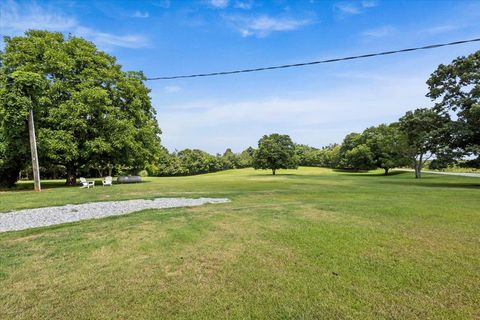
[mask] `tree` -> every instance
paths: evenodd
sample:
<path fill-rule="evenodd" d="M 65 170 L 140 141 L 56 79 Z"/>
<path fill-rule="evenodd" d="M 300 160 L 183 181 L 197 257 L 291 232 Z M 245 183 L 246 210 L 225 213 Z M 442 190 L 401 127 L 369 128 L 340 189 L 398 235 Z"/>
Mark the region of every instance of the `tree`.
<path fill-rule="evenodd" d="M 367 145 L 363 144 L 359 144 L 351 149 L 346 151 L 344 155 L 343 164 L 344 168 L 356 170 L 367 170 L 374 169 L 375 167 L 372 153 L 370 149 Z"/>
<path fill-rule="evenodd" d="M 298 162 L 299 165 L 304 166 L 320 166 L 321 164 L 321 151 L 313 147 L 311 147 L 307 145 L 300 144 L 296 144 L 295 147 L 295 151 Z"/>
<path fill-rule="evenodd" d="M 345 169 L 358 170 L 367 170 L 374 169 L 375 165 L 373 159 L 373 155 L 369 147 L 365 144 L 365 140 L 362 134 L 356 133 L 349 133 L 344 139 L 340 148 L 340 164 L 341 168 Z"/>
<path fill-rule="evenodd" d="M 223 169 L 221 161 L 216 157 L 204 151 L 196 149 L 187 149 L 180 151 L 177 155 L 181 162 L 183 167 L 188 170 L 188 174 L 192 175 L 213 172 L 218 171 Z"/>
<path fill-rule="evenodd" d="M 13 126 L 15 134 L 6 138 L 8 151 L 13 151 L 12 146 L 18 146 L 23 150 L 28 142 L 24 136 L 26 121 L 24 113 L 29 99 L 34 104 L 39 156 L 43 164 L 62 165 L 66 167 L 68 185 L 76 184 L 76 177 L 78 169 L 92 164 L 109 167 L 116 165 L 126 166 L 135 170 L 143 168 L 147 162 L 151 161 L 160 148 L 160 132 L 149 96 L 149 89 L 143 84 L 144 76 L 139 72 L 124 72 L 113 57 L 97 49 L 94 44 L 83 39 L 71 36 L 65 39 L 61 33 L 31 30 L 22 37 L 5 38 L 5 50 L 1 57 L 0 88 L 4 91 L 0 103 L 0 122 L 3 127 Z M 8 80 L 20 72 L 28 73 L 39 78 L 44 88 L 27 96 L 13 86 L 8 86 Z M 24 166 L 27 161 L 25 155 L 19 154 L 17 160 Z M 12 117 L 16 119 L 13 124 L 8 123 Z M 13 167 L 12 172 L 19 168 Z"/>
<path fill-rule="evenodd" d="M 373 163 L 375 166 L 384 170 L 385 175 L 387 175 L 390 169 L 396 167 L 406 165 L 408 164 L 408 148 L 404 134 L 398 129 L 398 124 L 395 123 L 390 125 L 382 124 L 376 127 L 370 127 L 363 131 L 362 138 L 365 144 L 369 149 L 371 153 Z"/>
<path fill-rule="evenodd" d="M 432 157 L 436 153 L 440 155 L 445 154 L 447 149 L 446 145 L 449 139 L 449 127 L 450 119 L 448 115 L 441 115 L 431 109 L 422 108 L 412 111 L 408 111 L 399 121 L 399 128 L 405 135 L 409 157 L 415 169 L 415 178 L 421 178 L 421 170 L 426 161 Z"/>
<path fill-rule="evenodd" d="M 0 184 L 9 187 L 13 186 L 17 180 L 20 170 L 25 167 L 28 161 L 30 148 L 28 143 L 29 139 L 27 119 L 30 111 L 39 103 L 36 97 L 43 88 L 43 82 L 40 76 L 33 72 L 15 71 L 7 74 L 4 68 L 0 68 Z"/>
<path fill-rule="evenodd" d="M 257 149 L 254 155 L 253 167 L 256 169 L 271 169 L 274 176 L 278 169 L 297 169 L 297 163 L 295 155 L 295 146 L 291 139 L 288 135 L 275 134 L 265 135 L 259 140 Z"/>
<path fill-rule="evenodd" d="M 223 169 L 227 170 L 228 169 L 234 169 L 239 167 L 238 161 L 239 163 L 238 156 L 229 148 L 228 147 L 221 157 L 223 162 Z"/>
<path fill-rule="evenodd" d="M 455 111 L 457 118 L 452 135 L 449 140 L 449 146 L 453 149 L 459 148 L 467 152 L 479 155 L 480 153 L 480 50 L 466 57 L 460 57 L 454 60 L 448 65 L 441 64 L 431 75 L 427 82 L 429 89 L 427 96 L 436 102 L 434 109 L 445 116 Z"/>
<path fill-rule="evenodd" d="M 338 144 L 330 144 L 330 145 L 323 147 L 322 148 L 319 153 L 319 165 L 322 166 L 331 168 L 335 168 L 339 167 L 341 159 L 340 156 L 340 152 L 341 146 Z"/>
<path fill-rule="evenodd" d="M 238 162 L 239 168 L 244 168 L 251 167 L 253 164 L 253 158 L 255 151 L 252 147 L 249 147 L 243 151 L 242 152 L 239 156 L 238 158 Z"/>

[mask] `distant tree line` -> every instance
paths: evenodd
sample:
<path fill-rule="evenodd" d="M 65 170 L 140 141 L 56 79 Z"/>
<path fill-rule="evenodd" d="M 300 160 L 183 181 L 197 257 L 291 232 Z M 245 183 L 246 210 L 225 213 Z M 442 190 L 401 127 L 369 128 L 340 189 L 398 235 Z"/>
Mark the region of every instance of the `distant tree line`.
<path fill-rule="evenodd" d="M 212 155 L 204 151 L 197 149 L 186 149 L 170 153 L 166 148 L 162 149 L 155 161 L 147 165 L 146 169 L 149 175 L 154 176 L 181 176 L 201 174 L 225 170 L 252 167 L 254 149 L 248 148 L 240 153 L 234 153 L 231 149 L 227 149 L 223 154 Z"/>

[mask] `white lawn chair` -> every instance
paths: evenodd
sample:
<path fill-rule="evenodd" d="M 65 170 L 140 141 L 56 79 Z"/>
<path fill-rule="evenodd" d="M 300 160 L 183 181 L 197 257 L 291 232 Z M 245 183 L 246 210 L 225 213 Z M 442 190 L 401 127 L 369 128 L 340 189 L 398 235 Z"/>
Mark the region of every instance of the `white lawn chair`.
<path fill-rule="evenodd" d="M 113 180 L 111 176 L 107 176 L 107 178 L 106 176 L 102 182 L 103 186 L 112 186 L 112 184 Z"/>
<path fill-rule="evenodd" d="M 80 183 L 83 185 L 79 188 L 90 188 L 90 186 L 94 187 L 95 185 L 95 181 L 87 181 L 84 177 L 80 177 Z"/>

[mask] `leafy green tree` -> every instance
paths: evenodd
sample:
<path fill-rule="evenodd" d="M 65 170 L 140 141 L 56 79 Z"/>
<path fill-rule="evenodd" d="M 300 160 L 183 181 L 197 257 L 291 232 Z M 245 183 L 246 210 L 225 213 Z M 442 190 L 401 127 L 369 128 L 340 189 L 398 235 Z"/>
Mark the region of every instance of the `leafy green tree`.
<path fill-rule="evenodd" d="M 339 167 L 341 158 L 340 157 L 340 152 L 341 146 L 338 144 L 330 144 L 330 145 L 323 147 L 322 148 L 319 152 L 319 165 L 324 167 L 335 168 Z"/>
<path fill-rule="evenodd" d="M 25 139 L 26 121 L 25 111 L 30 107 L 34 108 L 39 156 L 43 164 L 64 165 L 67 173 L 67 184 L 75 185 L 78 169 L 89 165 L 112 166 L 117 165 L 126 166 L 136 170 L 141 169 L 154 158 L 160 147 L 160 130 L 155 118 L 155 112 L 148 95 L 150 90 L 142 83 L 145 78 L 141 72 L 124 72 L 113 57 L 97 49 L 94 44 L 83 39 L 71 36 L 66 38 L 60 33 L 32 30 L 23 37 L 5 38 L 5 50 L 1 56 L 0 87 L 2 91 L 2 98 L 0 102 L 0 122 L 4 128 L 13 126 L 13 133 L 3 137 L 8 153 L 13 150 L 13 144 L 19 148 L 17 161 L 24 166 L 28 159 L 22 150 L 28 148 L 28 139 Z M 28 93 L 8 84 L 8 79 L 13 78 L 15 84 L 20 72 L 32 79 L 36 77 L 43 87 L 38 91 Z M 12 172 L 19 168 L 11 168 Z"/>
<path fill-rule="evenodd" d="M 253 158 L 255 150 L 251 147 L 249 147 L 243 151 L 242 152 L 239 156 L 238 159 L 238 164 L 239 168 L 243 168 L 252 167 L 253 165 Z"/>
<path fill-rule="evenodd" d="M 306 145 L 300 144 L 296 144 L 295 147 L 295 152 L 297 157 L 298 163 L 301 166 L 320 166 L 323 164 L 321 163 L 322 157 L 321 152 L 319 149 Z"/>
<path fill-rule="evenodd" d="M 375 166 L 373 158 L 373 154 L 370 149 L 366 144 L 360 144 L 347 151 L 346 150 L 343 161 L 344 168 L 356 170 L 369 170 L 375 168 Z"/>
<path fill-rule="evenodd" d="M 365 144 L 365 140 L 362 134 L 356 133 L 349 133 L 344 139 L 340 148 L 339 157 L 340 155 L 340 167 L 344 169 L 359 170 L 367 170 L 375 168 L 375 164 L 373 159 L 373 155 L 369 147 Z"/>
<path fill-rule="evenodd" d="M 271 169 L 274 176 L 278 169 L 295 169 L 298 167 L 295 155 L 295 146 L 291 139 L 288 135 L 282 135 L 274 133 L 270 135 L 265 135 L 259 140 L 257 149 L 254 156 L 253 167 L 256 169 Z"/>
<path fill-rule="evenodd" d="M 239 167 L 239 163 L 238 156 L 229 148 L 228 147 L 221 157 L 223 162 L 223 167 L 225 170 L 230 169 L 234 169 Z"/>
<path fill-rule="evenodd" d="M 450 119 L 448 115 L 441 115 L 431 109 L 422 108 L 412 111 L 408 111 L 399 121 L 399 129 L 405 134 L 406 142 L 408 146 L 408 155 L 415 169 L 415 178 L 421 178 L 421 171 L 426 161 L 436 154 L 439 155 L 446 154 L 448 140 L 450 135 L 449 130 Z"/>
<path fill-rule="evenodd" d="M 4 160 L 0 160 L 3 164 L 0 170 L 0 183 L 5 186 L 12 187 L 17 180 L 19 171 L 25 166 L 29 160 L 30 149 L 28 143 L 29 139 L 27 118 L 30 110 L 36 110 L 39 103 L 38 96 L 45 88 L 45 81 L 37 74 L 33 72 L 18 70 L 7 73 L 5 67 L 0 68 L 0 127 L 2 127 L 0 140 L 4 150 L 0 156 Z M 2 66 L 4 56 L 2 53 Z"/>
<path fill-rule="evenodd" d="M 444 115 L 455 113 L 457 117 L 452 133 L 449 139 L 449 145 L 451 149 L 459 148 L 467 152 L 479 155 L 480 153 L 480 50 L 466 57 L 459 57 L 451 62 L 453 63 L 446 65 L 441 64 L 432 74 L 427 82 L 429 89 L 427 96 L 436 102 L 434 109 Z"/>
<path fill-rule="evenodd" d="M 184 168 L 188 170 L 188 174 L 192 175 L 213 172 L 218 171 L 223 169 L 221 161 L 216 157 L 205 152 L 201 150 L 195 149 L 186 149 L 178 152 L 178 157 L 181 161 Z"/>
<path fill-rule="evenodd" d="M 382 168 L 387 176 L 390 169 L 395 167 L 407 165 L 409 164 L 408 152 L 409 150 L 407 145 L 405 136 L 398 128 L 398 124 L 389 124 L 391 125 L 381 124 L 380 126 L 367 128 L 362 134 L 362 140 L 364 140 L 365 145 L 370 149 L 372 160 L 375 167 Z"/>

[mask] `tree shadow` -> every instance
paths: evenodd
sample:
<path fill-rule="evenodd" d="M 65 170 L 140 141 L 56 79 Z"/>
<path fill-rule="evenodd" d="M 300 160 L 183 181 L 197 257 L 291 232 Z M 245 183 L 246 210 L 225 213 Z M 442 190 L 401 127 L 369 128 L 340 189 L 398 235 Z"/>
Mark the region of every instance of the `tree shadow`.
<path fill-rule="evenodd" d="M 274 175 L 270 173 L 269 174 L 265 173 L 258 173 L 256 174 L 251 174 L 248 176 L 261 177 L 275 177 L 288 176 L 286 177 L 295 176 L 303 176 L 295 173 L 277 173 Z"/>
<path fill-rule="evenodd" d="M 72 186 L 65 185 L 65 181 L 55 180 L 56 181 L 48 180 L 41 180 L 41 186 L 42 190 L 54 189 L 63 188 L 80 188 L 81 186 L 79 182 Z M 33 181 L 19 181 L 14 187 L 10 188 L 3 188 L 5 187 L 0 188 L 0 192 L 14 192 L 33 191 L 34 187 Z M 113 186 L 126 185 L 131 185 L 149 183 L 153 181 L 147 181 L 143 180 L 143 181 L 132 183 L 118 183 L 115 181 L 113 182 Z M 102 183 L 103 179 L 101 178 L 95 178 L 93 179 L 86 179 L 89 181 L 95 181 L 95 187 L 103 187 Z"/>
<path fill-rule="evenodd" d="M 342 176 L 353 176 L 372 177 L 389 177 L 403 174 L 407 174 L 410 172 L 394 171 L 390 172 L 386 175 L 385 176 L 384 172 L 379 172 L 359 171 L 336 171 L 337 169 L 333 171 L 343 173 Z"/>
<path fill-rule="evenodd" d="M 379 184 L 397 185 L 432 188 L 452 188 L 475 189 L 480 189 L 480 181 L 471 183 L 464 182 L 450 182 L 430 180 L 425 180 L 425 178 L 417 179 L 410 180 L 379 180 Z"/>

